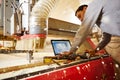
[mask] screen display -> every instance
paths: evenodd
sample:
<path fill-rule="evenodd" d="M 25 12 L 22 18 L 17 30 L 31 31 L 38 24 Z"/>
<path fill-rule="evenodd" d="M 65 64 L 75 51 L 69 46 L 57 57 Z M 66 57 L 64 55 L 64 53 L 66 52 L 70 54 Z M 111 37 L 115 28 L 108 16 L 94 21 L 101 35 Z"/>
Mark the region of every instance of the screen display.
<path fill-rule="evenodd" d="M 51 40 L 52 45 L 55 55 L 59 54 L 60 53 L 65 51 L 69 51 L 71 47 L 70 41 L 68 40 Z"/>

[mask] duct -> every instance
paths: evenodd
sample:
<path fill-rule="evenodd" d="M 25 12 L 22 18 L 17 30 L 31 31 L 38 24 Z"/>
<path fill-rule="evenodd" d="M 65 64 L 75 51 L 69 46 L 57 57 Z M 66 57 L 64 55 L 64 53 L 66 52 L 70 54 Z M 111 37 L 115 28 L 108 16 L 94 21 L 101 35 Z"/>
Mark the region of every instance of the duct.
<path fill-rule="evenodd" d="M 30 28 L 29 33 L 32 34 L 47 34 L 48 32 L 48 17 L 50 12 L 55 5 L 58 0 L 39 0 L 35 5 L 32 10 L 30 20 Z"/>

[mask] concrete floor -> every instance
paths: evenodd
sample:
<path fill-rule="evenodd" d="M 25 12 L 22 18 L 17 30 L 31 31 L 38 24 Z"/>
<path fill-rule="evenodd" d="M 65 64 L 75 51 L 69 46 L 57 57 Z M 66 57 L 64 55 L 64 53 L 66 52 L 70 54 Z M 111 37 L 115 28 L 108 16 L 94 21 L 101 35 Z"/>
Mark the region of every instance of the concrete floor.
<path fill-rule="evenodd" d="M 0 68 L 2 68 L 14 66 L 22 65 L 29 64 L 28 55 L 28 53 L 12 53 L 6 54 L 0 53 Z M 51 52 L 41 52 L 37 53 L 37 52 L 33 54 L 34 59 L 30 61 L 32 62 L 31 63 L 39 62 L 43 62 L 43 57 L 47 55 L 48 56 L 52 56 L 55 54 Z"/>

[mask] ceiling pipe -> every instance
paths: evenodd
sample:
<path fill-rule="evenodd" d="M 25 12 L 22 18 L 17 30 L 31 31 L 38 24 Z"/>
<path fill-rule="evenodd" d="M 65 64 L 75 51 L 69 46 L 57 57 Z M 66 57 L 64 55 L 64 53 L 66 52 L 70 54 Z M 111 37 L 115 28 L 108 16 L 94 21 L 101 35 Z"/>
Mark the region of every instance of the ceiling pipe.
<path fill-rule="evenodd" d="M 58 0 L 39 0 L 35 5 L 32 10 L 30 18 L 30 27 L 29 34 L 43 34 L 47 35 L 48 33 L 48 18 L 49 14 L 54 6 L 55 6 L 56 2 L 60 1 Z"/>

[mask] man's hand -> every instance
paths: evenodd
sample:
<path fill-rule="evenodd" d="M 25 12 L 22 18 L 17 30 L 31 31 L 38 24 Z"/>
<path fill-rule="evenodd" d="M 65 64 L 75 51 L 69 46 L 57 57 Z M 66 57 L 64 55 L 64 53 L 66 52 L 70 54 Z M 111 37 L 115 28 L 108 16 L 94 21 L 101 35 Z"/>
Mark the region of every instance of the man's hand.
<path fill-rule="evenodd" d="M 60 53 L 60 55 L 67 56 L 71 54 L 71 52 L 67 51 Z"/>
<path fill-rule="evenodd" d="M 87 50 L 80 56 L 83 57 L 89 58 L 95 56 L 96 52 L 95 50 Z"/>
<path fill-rule="evenodd" d="M 74 59 L 78 56 L 77 55 L 76 53 L 73 53 L 69 51 L 66 51 L 61 53 L 56 57 L 59 59 L 65 59 L 72 60 L 76 60 Z"/>
<path fill-rule="evenodd" d="M 58 55 L 56 56 L 58 60 L 59 59 L 66 59 L 70 54 L 70 52 L 69 51 L 66 51 L 62 52 Z"/>

